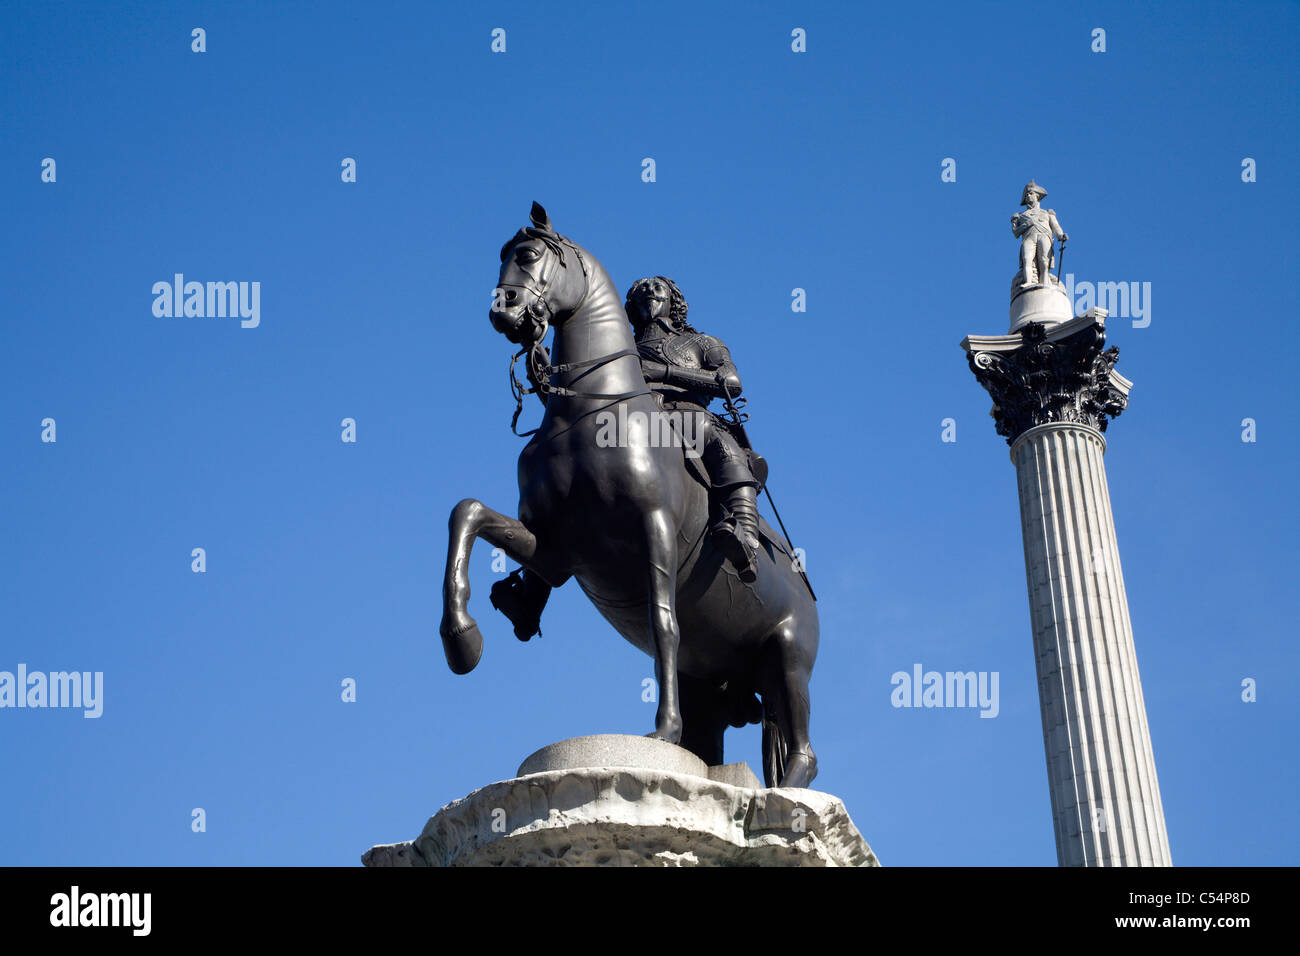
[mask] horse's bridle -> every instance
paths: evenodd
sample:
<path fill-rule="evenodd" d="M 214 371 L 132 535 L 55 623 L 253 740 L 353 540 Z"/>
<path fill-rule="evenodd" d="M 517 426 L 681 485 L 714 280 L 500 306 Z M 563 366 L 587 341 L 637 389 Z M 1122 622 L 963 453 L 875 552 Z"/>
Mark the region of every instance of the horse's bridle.
<path fill-rule="evenodd" d="M 566 246 L 571 249 L 578 261 L 583 273 L 584 285 L 583 293 L 572 311 L 576 311 L 582 306 L 590 292 L 590 275 L 580 251 L 574 243 L 557 233 L 550 233 L 537 229 L 524 230 L 530 238 L 540 239 L 556 256 L 562 268 L 568 268 L 563 251 Z M 527 312 L 536 320 L 541 321 L 541 334 L 535 336 L 535 342 L 539 342 L 544 338 L 546 330 L 555 315 L 544 292 L 529 283 L 512 283 L 498 282 L 498 289 L 520 289 L 530 293 L 535 300 L 526 307 Z"/>
<path fill-rule="evenodd" d="M 536 393 L 544 404 L 550 395 L 599 399 L 613 402 L 652 393 L 648 387 L 621 393 L 605 393 L 589 392 L 551 383 L 553 376 L 581 370 L 585 375 L 606 364 L 625 357 L 640 355 L 635 349 L 626 349 L 593 359 L 558 365 L 549 365 L 549 355 L 542 343 L 555 314 L 543 292 L 530 284 L 498 282 L 498 288 L 515 288 L 524 290 L 533 295 L 535 300 L 525 308 L 535 321 L 535 332 L 532 343 L 523 347 L 512 357 L 509 368 L 510 387 L 517 404 L 511 423 L 512 432 L 522 438 L 538 432 L 536 428 L 524 433 L 517 432 L 517 421 L 522 411 L 524 396 Z M 579 248 L 565 237 L 536 230 L 527 230 L 528 236 L 540 239 L 558 257 L 561 267 L 567 268 L 563 251 L 566 246 L 574 253 L 583 272 L 584 284 L 583 294 L 571 311 L 576 312 L 585 302 L 590 292 L 590 274 Z M 536 385 L 526 389 L 515 373 L 516 362 L 527 353 L 528 378 Z"/>

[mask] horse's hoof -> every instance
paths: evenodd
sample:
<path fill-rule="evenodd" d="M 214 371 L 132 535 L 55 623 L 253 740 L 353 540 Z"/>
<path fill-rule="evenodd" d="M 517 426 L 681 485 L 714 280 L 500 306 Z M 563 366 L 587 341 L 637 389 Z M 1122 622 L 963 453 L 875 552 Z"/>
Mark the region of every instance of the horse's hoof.
<path fill-rule="evenodd" d="M 470 617 L 457 626 L 445 620 L 440 628 L 445 653 L 448 664 L 453 673 L 461 675 L 471 672 L 477 665 L 481 657 L 483 644 L 481 633 L 475 621 Z"/>
<path fill-rule="evenodd" d="M 674 745 L 679 745 L 682 737 L 682 725 L 680 719 L 666 727 L 647 734 L 646 736 L 653 739 L 658 739 Z"/>
<path fill-rule="evenodd" d="M 817 773 L 817 762 L 815 756 L 800 751 L 790 756 L 784 773 L 778 785 L 782 788 L 809 788 Z"/>
<path fill-rule="evenodd" d="M 679 731 L 675 733 L 668 732 L 662 733 L 655 731 L 646 735 L 648 738 L 661 740 L 673 745 L 680 746 L 681 732 Z"/>

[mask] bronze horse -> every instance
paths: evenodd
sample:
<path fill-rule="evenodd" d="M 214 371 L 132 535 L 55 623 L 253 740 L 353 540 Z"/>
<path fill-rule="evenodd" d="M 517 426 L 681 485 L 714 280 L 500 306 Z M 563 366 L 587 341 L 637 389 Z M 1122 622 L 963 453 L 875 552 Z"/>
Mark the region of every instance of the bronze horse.
<path fill-rule="evenodd" d="M 654 659 L 659 696 L 653 736 L 685 747 L 713 766 L 722 762 L 725 727 L 762 721 L 766 786 L 808 787 L 818 766 L 809 739 L 809 681 L 818 646 L 819 624 L 815 601 L 786 543 L 763 521 L 756 581 L 745 584 L 710 544 L 708 490 L 688 469 L 682 448 L 649 439 L 658 405 L 643 378 L 623 300 L 605 269 L 588 251 L 555 231 L 544 208 L 534 203 L 529 226 L 504 245 L 491 325 L 517 345 L 539 346 L 548 328 L 554 329 L 552 365 L 544 369 L 545 412 L 539 427 L 518 458 L 519 519 L 504 516 L 474 499 L 464 499 L 452 510 L 440 630 L 449 667 L 459 675 L 473 670 L 482 654 L 482 636 L 468 609 L 468 563 L 475 538 L 482 537 L 556 588 L 573 576 L 594 605 L 622 636 Z M 616 444 L 597 441 L 599 422 L 624 403 L 626 432 Z"/>

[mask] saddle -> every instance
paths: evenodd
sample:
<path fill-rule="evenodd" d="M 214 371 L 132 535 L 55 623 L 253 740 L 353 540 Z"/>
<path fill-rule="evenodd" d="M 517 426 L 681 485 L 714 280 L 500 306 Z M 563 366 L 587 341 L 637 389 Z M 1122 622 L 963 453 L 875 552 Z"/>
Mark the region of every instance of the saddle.
<path fill-rule="evenodd" d="M 715 415 L 715 420 L 732 434 L 746 455 L 750 470 L 758 484 L 756 491 L 761 493 L 764 489 L 768 476 L 768 465 L 765 459 L 748 447 L 747 438 L 742 431 L 738 434 L 734 423 Z M 705 468 L 697 457 L 685 454 L 687 442 L 683 442 L 683 457 L 687 473 L 709 493 L 710 506 L 713 506 L 713 485 Z M 759 536 L 766 541 L 775 549 L 793 560 L 795 556 L 783 536 L 777 533 L 760 514 L 758 518 L 758 526 Z"/>
<path fill-rule="evenodd" d="M 749 471 L 757 483 L 757 492 L 762 492 L 766 484 L 769 472 L 768 464 L 764 458 L 752 449 L 742 424 L 723 417 L 711 411 L 706 411 L 716 425 L 725 429 L 745 455 Z M 694 477 L 707 489 L 712 491 L 714 486 L 706 470 L 696 456 L 685 455 L 685 449 L 689 444 L 683 435 L 682 442 L 687 470 Z M 662 409 L 676 406 L 676 402 L 666 402 L 661 392 L 655 392 L 655 399 Z M 697 407 L 695 402 L 687 402 L 688 406 Z"/>

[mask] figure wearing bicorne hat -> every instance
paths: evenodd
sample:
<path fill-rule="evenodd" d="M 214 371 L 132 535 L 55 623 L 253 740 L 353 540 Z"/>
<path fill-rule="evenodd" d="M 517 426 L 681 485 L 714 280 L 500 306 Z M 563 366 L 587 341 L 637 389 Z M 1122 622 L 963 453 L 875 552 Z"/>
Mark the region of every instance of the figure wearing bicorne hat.
<path fill-rule="evenodd" d="M 1059 238 L 1063 243 L 1069 239 L 1061 227 L 1053 210 L 1040 208 L 1040 200 L 1046 197 L 1047 191 L 1031 179 L 1022 192 L 1021 205 L 1027 207 L 1011 217 L 1012 233 L 1021 240 L 1020 255 L 1020 286 L 1024 288 L 1038 284 L 1047 284 L 1052 281 L 1051 270 L 1055 262 L 1053 238 Z"/>

